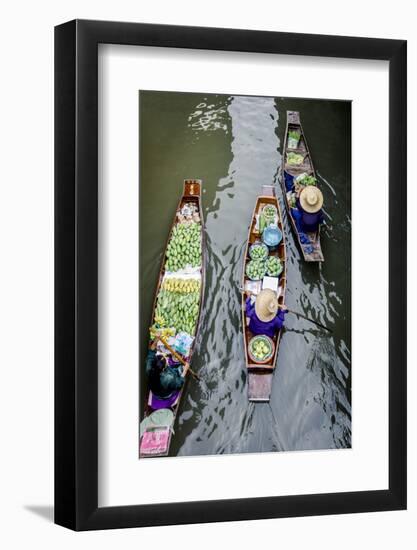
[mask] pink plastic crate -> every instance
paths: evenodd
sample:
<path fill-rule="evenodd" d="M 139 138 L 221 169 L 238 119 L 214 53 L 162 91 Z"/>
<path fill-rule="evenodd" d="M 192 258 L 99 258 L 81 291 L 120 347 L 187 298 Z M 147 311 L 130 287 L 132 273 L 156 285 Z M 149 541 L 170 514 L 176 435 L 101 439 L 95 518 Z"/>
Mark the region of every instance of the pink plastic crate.
<path fill-rule="evenodd" d="M 145 432 L 142 438 L 140 445 L 140 454 L 145 455 L 149 455 L 162 454 L 167 451 L 168 447 L 170 428 L 166 427 L 167 428 L 156 428 Z"/>

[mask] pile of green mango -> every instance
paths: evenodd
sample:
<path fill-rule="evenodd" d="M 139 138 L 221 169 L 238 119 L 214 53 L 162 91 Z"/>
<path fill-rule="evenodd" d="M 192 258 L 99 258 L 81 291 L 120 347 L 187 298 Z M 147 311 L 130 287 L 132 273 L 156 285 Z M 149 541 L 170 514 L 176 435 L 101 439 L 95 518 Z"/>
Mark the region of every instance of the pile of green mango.
<path fill-rule="evenodd" d="M 246 267 L 246 275 L 252 280 L 260 280 L 265 276 L 266 272 L 266 264 L 265 260 L 258 259 L 249 261 Z"/>
<path fill-rule="evenodd" d="M 268 248 L 265 244 L 261 243 L 255 243 L 250 247 L 249 254 L 252 260 L 261 260 L 265 259 L 268 255 Z"/>
<path fill-rule="evenodd" d="M 271 353 L 271 346 L 269 341 L 261 335 L 260 336 L 253 338 L 250 343 L 251 351 L 256 360 L 262 361 L 266 359 Z"/>
<path fill-rule="evenodd" d="M 175 272 L 188 266 L 195 267 L 201 266 L 202 260 L 201 237 L 201 223 L 197 222 L 183 222 L 175 225 L 166 253 L 167 257 L 165 268 L 168 271 Z"/>
<path fill-rule="evenodd" d="M 184 331 L 191 335 L 195 334 L 196 327 L 199 311 L 200 292 L 193 292 L 185 294 L 181 291 L 175 292 L 163 289 L 158 292 L 155 315 L 163 318 L 165 326 L 175 328 L 177 333 Z"/>
<path fill-rule="evenodd" d="M 280 275 L 280 274 L 283 270 L 283 266 L 279 258 L 274 256 L 271 256 L 267 259 L 266 264 L 266 271 L 267 275 L 276 277 Z"/>

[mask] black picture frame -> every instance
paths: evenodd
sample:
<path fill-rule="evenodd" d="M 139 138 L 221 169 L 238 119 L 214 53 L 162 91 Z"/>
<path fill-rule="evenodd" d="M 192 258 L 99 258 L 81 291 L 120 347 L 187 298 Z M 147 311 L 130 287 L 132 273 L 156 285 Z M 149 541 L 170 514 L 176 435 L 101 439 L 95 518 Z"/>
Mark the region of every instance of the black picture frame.
<path fill-rule="evenodd" d="M 332 514 L 406 509 L 406 207 L 406 41 L 213 28 L 206 28 L 98 21 L 75 20 L 55 27 L 55 523 L 76 530 L 85 530 Z M 389 411 L 389 488 L 385 490 L 237 499 L 114 507 L 98 507 L 98 350 L 97 346 L 98 322 L 98 45 L 107 43 L 212 50 L 214 56 L 216 50 L 378 60 L 389 61 Z"/>

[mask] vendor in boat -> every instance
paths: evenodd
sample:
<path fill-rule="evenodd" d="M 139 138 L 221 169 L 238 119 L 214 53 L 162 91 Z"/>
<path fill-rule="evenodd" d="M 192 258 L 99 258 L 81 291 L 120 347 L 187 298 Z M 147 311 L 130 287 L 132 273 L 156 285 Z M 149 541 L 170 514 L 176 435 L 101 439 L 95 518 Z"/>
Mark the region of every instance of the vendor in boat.
<path fill-rule="evenodd" d="M 282 327 L 285 319 L 285 315 L 288 311 L 285 305 L 279 306 L 276 294 L 272 289 L 264 289 L 257 295 L 254 304 L 252 301 L 250 292 L 246 300 L 246 315 L 249 320 L 249 329 L 253 335 L 257 335 L 261 334 L 266 335 L 272 338 Z"/>
<path fill-rule="evenodd" d="M 188 362 L 185 366 L 179 365 L 169 365 L 168 360 L 165 356 L 156 352 L 157 338 L 151 345 L 147 356 L 145 368 L 149 383 L 149 387 L 154 395 L 162 399 L 169 399 L 175 393 L 179 391 L 183 387 L 186 375 L 189 368 Z"/>
<path fill-rule="evenodd" d="M 316 232 L 320 224 L 324 222 L 324 217 L 322 209 L 323 203 L 323 197 L 322 193 L 318 187 L 314 185 L 308 185 L 310 186 L 303 187 L 297 199 L 296 204 L 298 210 L 293 210 L 294 215 L 299 231 L 306 233 L 312 233 Z"/>

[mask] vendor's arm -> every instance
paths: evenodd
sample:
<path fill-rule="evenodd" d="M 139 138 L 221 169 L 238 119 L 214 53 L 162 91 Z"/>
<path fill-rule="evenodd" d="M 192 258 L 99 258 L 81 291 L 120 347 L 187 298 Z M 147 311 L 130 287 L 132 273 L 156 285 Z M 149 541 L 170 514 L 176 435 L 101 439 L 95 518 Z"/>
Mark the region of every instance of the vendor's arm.
<path fill-rule="evenodd" d="M 280 308 L 275 319 L 276 327 L 277 329 L 281 329 L 284 324 L 285 320 L 285 316 L 288 312 L 288 309 L 286 309 L 286 306 L 282 306 L 284 307 Z"/>
<path fill-rule="evenodd" d="M 186 377 L 187 373 L 188 372 L 190 368 L 190 364 L 189 363 L 185 363 L 185 365 L 183 367 L 181 376 L 184 378 Z"/>
<path fill-rule="evenodd" d="M 251 317 L 253 315 L 255 307 L 251 300 L 251 296 L 250 296 L 246 298 L 245 306 L 246 304 L 246 313 L 247 317 Z"/>

